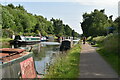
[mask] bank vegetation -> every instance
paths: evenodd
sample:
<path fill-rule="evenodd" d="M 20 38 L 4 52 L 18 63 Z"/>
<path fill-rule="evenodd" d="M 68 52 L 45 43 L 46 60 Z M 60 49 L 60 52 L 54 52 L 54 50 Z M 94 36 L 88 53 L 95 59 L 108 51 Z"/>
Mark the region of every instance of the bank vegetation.
<path fill-rule="evenodd" d="M 80 49 L 81 51 L 80 43 L 79 43 L 77 44 L 76 44 L 73 48 L 69 50 L 65 53 L 62 54 L 58 57 L 57 58 L 54 64 L 55 65 L 51 65 L 46 75 L 45 74 L 45 78 L 78 78 L 79 77 L 79 73 L 80 69 L 79 71 L 80 56 Z"/>

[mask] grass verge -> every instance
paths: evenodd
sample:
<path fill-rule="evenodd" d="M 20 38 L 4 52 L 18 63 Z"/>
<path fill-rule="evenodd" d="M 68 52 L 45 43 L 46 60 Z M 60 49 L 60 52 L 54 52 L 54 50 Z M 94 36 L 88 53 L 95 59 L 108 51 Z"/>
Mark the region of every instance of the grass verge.
<path fill-rule="evenodd" d="M 51 65 L 48 71 L 48 74 L 45 75 L 45 78 L 78 78 L 79 74 L 79 69 L 80 55 L 80 44 L 79 43 L 77 44 L 70 50 L 65 53 L 64 53 L 60 56 L 59 56 L 54 64 L 55 65 Z"/>

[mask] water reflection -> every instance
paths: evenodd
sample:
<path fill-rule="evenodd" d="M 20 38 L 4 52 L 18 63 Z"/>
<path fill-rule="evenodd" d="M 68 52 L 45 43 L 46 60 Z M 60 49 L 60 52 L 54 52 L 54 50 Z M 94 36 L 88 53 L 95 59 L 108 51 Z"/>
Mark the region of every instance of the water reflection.
<path fill-rule="evenodd" d="M 54 58 L 54 54 L 58 54 L 59 52 L 59 45 L 44 45 L 46 44 L 42 45 L 44 44 L 39 44 L 38 47 L 34 48 L 33 51 L 34 55 L 33 55 L 36 67 L 37 72 L 40 74 L 45 74 L 47 66 L 48 67 L 51 63 L 52 65 L 52 62 Z"/>

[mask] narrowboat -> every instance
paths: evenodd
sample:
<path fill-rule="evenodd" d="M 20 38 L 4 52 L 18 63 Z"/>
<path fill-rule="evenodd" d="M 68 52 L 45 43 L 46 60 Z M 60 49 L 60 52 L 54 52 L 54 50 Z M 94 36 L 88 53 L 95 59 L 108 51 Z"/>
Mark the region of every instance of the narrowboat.
<path fill-rule="evenodd" d="M 32 44 L 39 43 L 41 41 L 41 37 L 37 37 L 29 36 L 25 36 L 15 35 L 17 36 L 13 36 L 13 40 L 10 41 L 11 44 Z"/>
<path fill-rule="evenodd" d="M 0 78 L 0 79 L 13 78 L 19 78 L 17 79 L 24 78 L 37 78 L 37 74 L 35 69 L 34 60 L 32 56 L 32 52 L 26 52 L 26 51 L 25 49 L 11 48 L 4 48 L 0 49 L 0 71 L 2 71 Z"/>
<path fill-rule="evenodd" d="M 67 39 L 63 41 L 62 42 L 60 46 L 60 51 L 66 51 L 70 49 L 71 47 L 71 41 Z"/>

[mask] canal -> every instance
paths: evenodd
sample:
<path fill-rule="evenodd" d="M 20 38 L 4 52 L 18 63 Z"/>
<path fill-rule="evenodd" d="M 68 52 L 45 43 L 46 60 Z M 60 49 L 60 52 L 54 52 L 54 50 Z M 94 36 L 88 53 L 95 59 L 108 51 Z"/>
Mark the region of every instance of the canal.
<path fill-rule="evenodd" d="M 28 52 L 31 48 L 32 47 L 33 56 L 34 60 L 35 66 L 37 73 L 43 75 L 41 74 L 46 74 L 46 72 L 48 68 L 48 66 L 52 64 L 55 59 L 55 58 L 59 53 L 60 43 L 56 42 L 43 42 L 33 45 L 8 45 L 10 44 L 5 45 L 5 44 L 1 46 L 4 48 L 15 48 L 26 49 Z"/>

